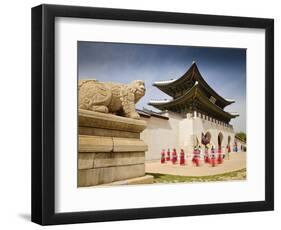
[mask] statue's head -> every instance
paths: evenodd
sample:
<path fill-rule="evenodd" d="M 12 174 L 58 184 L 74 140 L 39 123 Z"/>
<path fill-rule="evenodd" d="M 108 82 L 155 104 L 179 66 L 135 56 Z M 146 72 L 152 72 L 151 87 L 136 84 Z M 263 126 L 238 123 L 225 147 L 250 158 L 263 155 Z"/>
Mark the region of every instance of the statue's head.
<path fill-rule="evenodd" d="M 131 87 L 133 88 L 136 100 L 138 100 L 145 95 L 145 84 L 143 80 L 136 80 L 131 83 Z"/>

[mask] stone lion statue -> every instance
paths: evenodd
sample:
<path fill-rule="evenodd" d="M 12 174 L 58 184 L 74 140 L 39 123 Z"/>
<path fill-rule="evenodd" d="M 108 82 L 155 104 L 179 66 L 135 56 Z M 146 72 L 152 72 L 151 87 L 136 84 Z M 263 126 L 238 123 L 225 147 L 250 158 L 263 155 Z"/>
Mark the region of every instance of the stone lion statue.
<path fill-rule="evenodd" d="M 82 109 L 105 113 L 110 113 L 135 119 L 141 119 L 135 108 L 135 104 L 144 96 L 145 92 L 145 86 L 144 81 L 140 80 L 136 80 L 128 84 L 124 84 L 108 82 L 100 82 L 96 80 L 79 80 L 78 88 L 79 92 L 79 108 Z"/>

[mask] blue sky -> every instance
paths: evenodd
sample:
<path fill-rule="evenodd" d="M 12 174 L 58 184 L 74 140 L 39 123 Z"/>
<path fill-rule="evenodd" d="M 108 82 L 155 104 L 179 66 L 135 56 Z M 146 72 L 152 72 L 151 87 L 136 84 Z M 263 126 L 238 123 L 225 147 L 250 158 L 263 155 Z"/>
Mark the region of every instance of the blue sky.
<path fill-rule="evenodd" d="M 185 73 L 192 63 L 192 61 L 196 61 L 199 70 L 204 78 L 212 88 L 216 90 L 223 97 L 236 100 L 236 103 L 226 107 L 225 110 L 231 112 L 237 112 L 241 115 L 230 122 L 234 127 L 235 131 L 246 131 L 246 49 L 221 48 L 199 47 L 160 45 L 134 44 L 93 42 L 80 41 L 78 44 L 78 75 L 79 79 L 95 79 L 107 82 L 107 81 L 127 83 L 137 79 L 144 80 L 146 85 L 146 94 L 136 106 L 140 109 L 144 107 L 149 109 L 156 110 L 155 108 L 147 105 L 148 101 L 152 99 L 159 99 L 170 98 L 151 84 L 156 81 L 178 78 Z"/>

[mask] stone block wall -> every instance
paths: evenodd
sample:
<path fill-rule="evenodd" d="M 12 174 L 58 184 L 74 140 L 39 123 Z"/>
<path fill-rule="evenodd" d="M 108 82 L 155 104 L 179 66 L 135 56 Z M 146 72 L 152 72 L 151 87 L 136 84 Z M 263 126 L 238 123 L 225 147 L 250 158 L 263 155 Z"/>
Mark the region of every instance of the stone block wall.
<path fill-rule="evenodd" d="M 110 114 L 106 114 L 85 110 L 79 110 L 79 133 L 78 166 L 78 186 L 81 187 L 112 183 L 118 181 L 122 181 L 133 178 L 136 183 L 141 183 L 141 177 L 147 182 L 152 183 L 153 179 L 145 177 L 145 151 L 147 151 L 147 146 L 140 138 L 140 134 L 146 127 L 146 122 L 129 118 L 122 117 Z"/>

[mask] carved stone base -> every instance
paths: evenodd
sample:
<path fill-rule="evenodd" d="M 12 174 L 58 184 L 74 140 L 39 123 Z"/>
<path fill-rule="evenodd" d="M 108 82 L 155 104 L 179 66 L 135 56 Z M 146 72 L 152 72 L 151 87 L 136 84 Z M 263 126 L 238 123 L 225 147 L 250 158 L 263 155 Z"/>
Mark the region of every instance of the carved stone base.
<path fill-rule="evenodd" d="M 79 110 L 79 142 L 78 165 L 78 187 L 99 185 L 102 184 L 109 184 L 118 181 L 124 181 L 121 183 L 126 184 L 137 183 L 152 183 L 153 179 L 145 177 L 145 151 L 147 151 L 147 146 L 140 138 L 140 132 L 145 129 L 146 125 L 145 121 L 122 117 L 109 114 L 104 114 L 96 112 L 84 110 Z"/>

